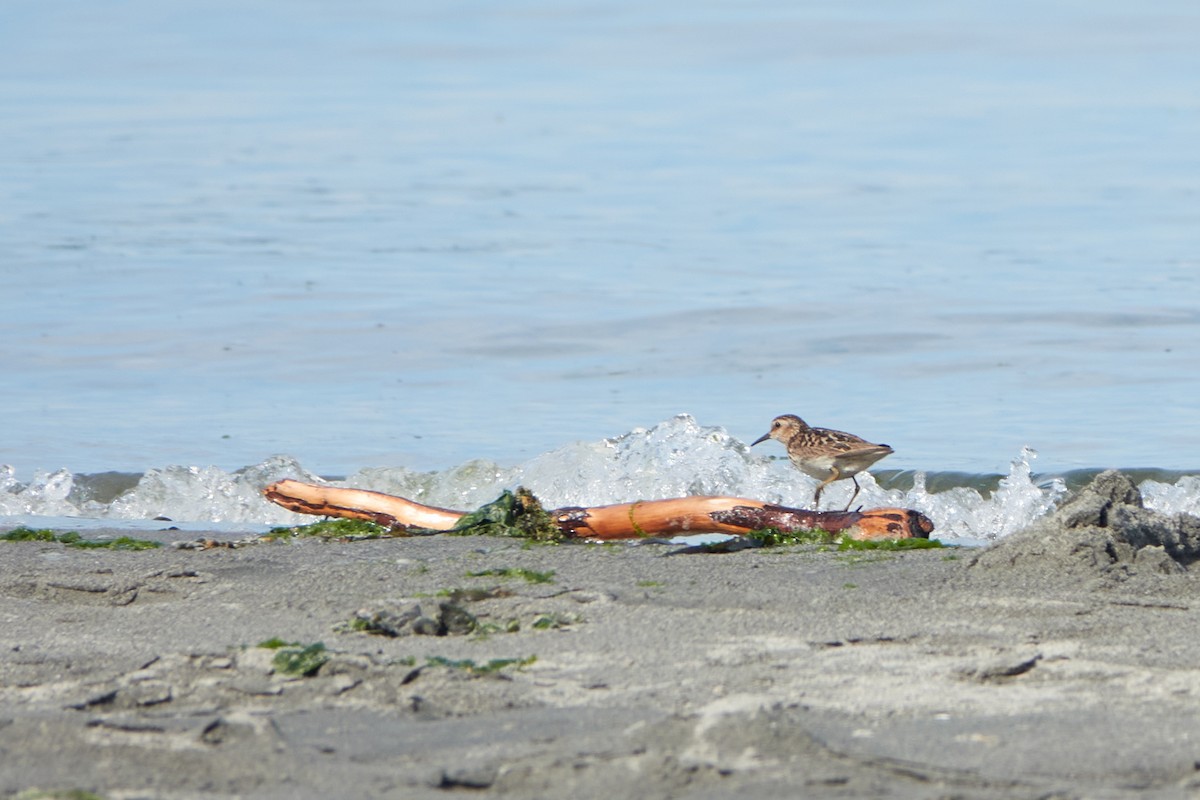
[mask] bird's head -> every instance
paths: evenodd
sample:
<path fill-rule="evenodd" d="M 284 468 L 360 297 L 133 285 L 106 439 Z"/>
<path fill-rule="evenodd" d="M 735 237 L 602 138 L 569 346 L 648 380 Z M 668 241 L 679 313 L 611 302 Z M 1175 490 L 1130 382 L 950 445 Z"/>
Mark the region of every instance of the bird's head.
<path fill-rule="evenodd" d="M 796 433 L 810 428 L 801 418 L 792 414 L 786 414 L 777 417 L 773 420 L 769 431 L 751 444 L 752 447 L 770 438 L 787 444 Z"/>

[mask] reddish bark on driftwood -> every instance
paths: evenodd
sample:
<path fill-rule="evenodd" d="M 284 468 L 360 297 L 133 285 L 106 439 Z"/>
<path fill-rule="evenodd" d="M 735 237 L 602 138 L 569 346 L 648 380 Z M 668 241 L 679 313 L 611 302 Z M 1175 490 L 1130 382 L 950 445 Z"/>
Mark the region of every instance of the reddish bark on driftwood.
<path fill-rule="evenodd" d="M 916 511 L 899 508 L 884 508 L 853 512 L 818 512 L 773 505 L 754 500 L 731 497 L 690 497 L 591 507 L 567 507 L 548 512 L 560 528 L 570 538 L 613 540 L 656 536 L 720 532 L 739 535 L 769 527 L 788 532 L 820 530 L 844 534 L 856 539 L 927 538 L 934 528 L 931 520 Z M 286 480 L 268 486 L 264 492 L 266 498 L 294 512 L 368 520 L 387 526 L 449 530 L 466 513 L 428 506 L 399 497 L 366 490 L 337 488 Z"/>
<path fill-rule="evenodd" d="M 400 497 L 373 491 L 322 486 L 287 479 L 270 485 L 263 492 L 267 499 L 290 510 L 298 513 L 366 520 L 386 526 L 416 527 L 437 530 L 449 530 L 465 513 L 419 504 Z"/>

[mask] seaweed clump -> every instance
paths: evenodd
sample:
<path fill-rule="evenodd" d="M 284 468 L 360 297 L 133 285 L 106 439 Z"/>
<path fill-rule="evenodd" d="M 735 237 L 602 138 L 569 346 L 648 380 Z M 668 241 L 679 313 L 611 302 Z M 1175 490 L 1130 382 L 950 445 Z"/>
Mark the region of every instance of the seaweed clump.
<path fill-rule="evenodd" d="M 25 526 L 20 526 L 0 535 L 0 540 L 12 542 L 28 541 L 57 542 L 70 547 L 89 549 L 104 549 L 138 551 L 159 548 L 161 543 L 150 540 L 136 539 L 126 536 L 109 539 L 85 539 L 77 532 L 72 531 L 59 533 L 49 529 L 32 529 Z"/>
<path fill-rule="evenodd" d="M 304 647 L 299 643 L 288 643 L 276 637 L 260 643 L 258 647 L 277 650 L 271 662 L 277 672 L 298 677 L 308 677 L 313 675 L 328 661 L 330 657 L 323 642 L 317 642 Z"/>
<path fill-rule="evenodd" d="M 481 570 L 467 573 L 467 577 L 487 577 L 492 576 L 504 579 L 521 579 L 532 584 L 549 584 L 554 582 L 555 571 L 539 571 L 517 567 L 506 567 Z"/>
<path fill-rule="evenodd" d="M 919 538 L 861 540 L 819 529 L 799 531 L 784 531 L 774 528 L 767 528 L 747 532 L 743 535 L 720 541 L 687 546 L 671 554 L 728 553 L 749 549 L 802 546 L 813 546 L 818 552 L 839 551 L 898 551 L 932 549 L 945 547 L 940 540 Z"/>
<path fill-rule="evenodd" d="M 748 541 L 753 542 L 753 546 L 762 547 L 773 547 L 807 545 L 826 545 L 834 543 L 835 539 L 834 535 L 826 530 L 818 529 L 795 531 L 784 531 L 774 528 L 767 528 L 748 532 L 745 537 Z"/>
<path fill-rule="evenodd" d="M 945 546 L 940 540 L 919 538 L 877 539 L 857 539 L 841 534 L 835 534 L 819 529 L 791 532 L 774 529 L 764 529 L 750 532 L 745 537 L 756 542 L 758 546 L 767 547 L 806 545 L 820 545 L 835 548 L 839 551 L 863 551 L 868 550 L 891 551 L 933 549 Z"/>
<path fill-rule="evenodd" d="M 367 520 L 341 518 L 329 519 L 305 525 L 290 527 L 276 527 L 261 537 L 267 540 L 284 540 L 301 536 L 314 537 L 327 540 L 346 541 L 400 537 L 407 534 Z"/>
<path fill-rule="evenodd" d="M 449 533 L 457 535 L 485 535 L 513 537 L 542 542 L 560 542 L 568 538 L 533 494 L 523 487 L 518 487 L 515 492 L 505 490 L 499 498 L 460 518 Z"/>
<path fill-rule="evenodd" d="M 895 551 L 936 549 L 946 547 L 940 540 L 919 538 L 859 540 L 843 536 L 837 543 L 838 551 Z"/>

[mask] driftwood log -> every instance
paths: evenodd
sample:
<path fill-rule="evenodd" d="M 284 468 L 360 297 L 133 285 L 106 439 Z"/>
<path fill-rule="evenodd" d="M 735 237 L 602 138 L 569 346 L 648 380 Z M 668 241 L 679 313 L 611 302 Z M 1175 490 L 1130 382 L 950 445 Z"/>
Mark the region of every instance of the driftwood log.
<path fill-rule="evenodd" d="M 700 496 L 590 507 L 565 507 L 548 512 L 567 538 L 611 540 L 707 533 L 743 534 L 768 527 L 787 532 L 822 530 L 859 539 L 928 538 L 934 527 L 928 518 L 912 509 L 882 508 L 862 511 L 820 512 L 789 508 L 744 498 Z M 285 479 L 264 489 L 265 498 L 294 512 L 326 516 L 368 520 L 388 527 L 450 530 L 465 513 L 420 504 L 404 498 L 372 491 L 316 485 Z"/>

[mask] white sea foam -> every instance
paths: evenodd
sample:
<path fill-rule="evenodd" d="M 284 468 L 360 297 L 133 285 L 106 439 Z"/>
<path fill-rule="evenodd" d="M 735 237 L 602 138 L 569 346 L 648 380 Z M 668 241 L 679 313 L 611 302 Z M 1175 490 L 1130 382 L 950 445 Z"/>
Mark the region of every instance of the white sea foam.
<path fill-rule="evenodd" d="M 999 488 L 986 495 L 978 489 L 964 486 L 937 493 L 927 493 L 925 475 L 918 472 L 912 490 L 894 493 L 891 504 L 913 508 L 924 513 L 935 522 L 935 536 L 944 540 L 967 539 L 988 541 L 1000 538 L 1023 528 L 1052 509 L 1067 492 L 1064 482 L 1056 477 L 1045 487 L 1037 486 L 1032 477 L 1031 463 L 1037 452 L 1027 447 L 1011 462 L 1009 474 L 1000 480 Z"/>
<path fill-rule="evenodd" d="M 260 464 L 230 474 L 215 467 L 170 467 L 150 470 L 139 481 L 135 489 L 116 498 L 109 504 L 105 516 L 118 519 L 143 519 L 164 518 L 174 520 L 292 524 L 303 517 L 278 507 L 264 508 L 273 505 L 264 500 L 261 489 L 275 481 L 288 477 L 310 482 L 320 482 L 320 478 L 305 471 L 292 459 L 278 455 Z"/>
<path fill-rule="evenodd" d="M 73 475 L 64 469 L 51 473 L 38 472 L 27 485 L 16 481 L 14 468 L 4 464 L 0 469 L 0 516 L 41 515 L 45 516 L 78 515 L 78 509 L 67 500 L 73 485 Z"/>
<path fill-rule="evenodd" d="M 525 485 L 548 507 L 595 505 L 693 495 L 729 495 L 800 507 L 810 505 L 815 482 L 794 469 L 781 453 L 760 453 L 719 427 L 705 427 L 686 414 L 609 439 L 568 444 L 513 467 L 475 459 L 443 472 L 419 472 L 400 467 L 363 469 L 332 485 L 376 490 L 443 507 L 471 510 L 495 498 L 503 490 Z M 214 467 L 178 466 L 151 469 L 109 500 L 97 499 L 86 480 L 65 470 L 37 474 L 27 483 L 18 482 L 12 467 L 0 467 L 0 523 L 39 517 L 118 521 L 158 520 L 252 526 L 301 524 L 313 518 L 287 511 L 263 499 L 262 488 L 282 478 L 324 483 L 290 456 L 276 456 L 232 473 Z M 1053 508 L 1068 492 L 1059 478 L 1038 482 L 1031 471 L 1036 452 L 1025 447 L 996 486 L 995 476 L 968 476 L 947 490 L 929 491 L 926 473 L 914 473 L 911 487 L 897 488 L 895 479 L 882 486 L 868 473 L 858 475 L 861 490 L 855 505 L 908 507 L 918 510 L 933 519 L 936 537 L 948 542 L 986 542 L 1021 529 Z M 1141 484 L 1147 506 L 1164 512 L 1200 514 L 1200 476 L 1184 476 L 1173 484 L 1148 479 Z M 822 508 L 838 509 L 848 501 L 853 485 L 844 480 L 831 485 L 822 495 Z"/>
<path fill-rule="evenodd" d="M 289 476 L 300 480 L 320 482 L 320 478 L 307 472 L 291 458 L 276 455 L 260 464 L 230 473 L 214 467 L 173 466 L 147 471 L 132 488 L 108 502 L 97 501 L 76 490 L 77 478 L 65 469 L 50 473 L 37 473 L 26 485 L 16 481 L 11 467 L 0 467 L 0 525 L 5 517 L 19 518 L 42 517 L 93 520 L 160 520 L 220 523 L 293 524 L 311 521 L 311 517 L 295 514 L 264 500 L 261 489 L 273 481 Z"/>
<path fill-rule="evenodd" d="M 1200 476 L 1186 475 L 1181 477 L 1173 484 L 1152 480 L 1146 480 L 1140 485 L 1145 507 L 1167 514 L 1187 514 L 1200 517 Z"/>

